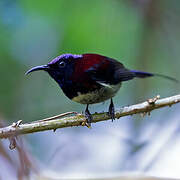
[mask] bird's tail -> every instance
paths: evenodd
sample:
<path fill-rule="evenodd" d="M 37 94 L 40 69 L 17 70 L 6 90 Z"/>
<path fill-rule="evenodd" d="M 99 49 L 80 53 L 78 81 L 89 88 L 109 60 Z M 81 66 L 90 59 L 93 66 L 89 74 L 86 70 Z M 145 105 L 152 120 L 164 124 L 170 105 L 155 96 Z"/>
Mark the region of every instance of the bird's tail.
<path fill-rule="evenodd" d="M 172 77 L 160 74 L 145 72 L 135 70 L 131 70 L 132 73 L 134 73 L 135 77 L 142 78 L 150 77 L 155 76 L 161 77 L 175 82 L 178 83 L 180 82 L 176 79 Z"/>

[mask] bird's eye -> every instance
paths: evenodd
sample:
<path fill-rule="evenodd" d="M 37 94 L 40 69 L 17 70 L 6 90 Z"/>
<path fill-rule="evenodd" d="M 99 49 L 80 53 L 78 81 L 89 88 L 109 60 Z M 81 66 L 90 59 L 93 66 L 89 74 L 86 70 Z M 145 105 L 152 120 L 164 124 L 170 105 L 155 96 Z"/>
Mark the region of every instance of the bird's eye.
<path fill-rule="evenodd" d="M 64 66 L 65 68 L 65 64 L 66 65 L 64 61 L 62 61 L 59 63 L 59 67 L 63 68 Z"/>

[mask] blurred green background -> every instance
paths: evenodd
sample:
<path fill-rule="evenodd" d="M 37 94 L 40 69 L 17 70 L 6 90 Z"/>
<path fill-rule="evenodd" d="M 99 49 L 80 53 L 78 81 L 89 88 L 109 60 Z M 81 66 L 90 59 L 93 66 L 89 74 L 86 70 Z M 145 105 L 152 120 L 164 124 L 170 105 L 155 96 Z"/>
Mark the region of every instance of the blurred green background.
<path fill-rule="evenodd" d="M 38 72 L 28 76 L 24 75 L 27 70 L 33 66 L 45 64 L 60 54 L 68 53 L 80 54 L 85 53 L 97 53 L 117 59 L 129 68 L 164 74 L 174 77 L 179 80 L 180 54 L 180 0 L 169 0 L 93 0 L 89 1 L 81 0 L 56 0 L 50 1 L 38 0 L 0 0 L 0 118 L 6 125 L 21 119 L 25 122 L 29 122 L 69 111 L 83 111 L 85 107 L 67 99 L 56 83 L 44 72 Z M 175 142 L 170 140 L 178 137 L 178 131 L 179 105 L 167 108 L 150 113 L 152 115 L 143 117 L 139 115 L 123 118 L 112 123 L 106 122 L 94 124 L 92 130 L 82 127 L 57 130 L 56 133 L 50 132 L 44 132 L 26 136 L 24 138 L 26 150 L 36 161 L 36 165 L 40 171 L 49 170 L 60 173 L 77 174 L 83 173 L 90 174 L 107 172 L 109 173 L 129 171 L 149 171 L 161 173 L 164 167 L 156 165 L 162 149 L 171 147 Z M 160 78 L 151 78 L 144 80 L 135 80 L 125 83 L 114 100 L 116 108 L 144 101 L 159 94 L 163 97 L 179 94 L 180 85 Z M 108 103 L 90 106 L 91 112 L 98 111 L 107 111 Z M 1 142 L 2 146 L 9 156 L 12 156 L 8 148 L 7 142 Z M 7 158 L 0 159 L 0 165 L 6 169 L 8 163 Z M 8 175 L 9 179 L 17 171 L 12 171 Z M 166 173 L 171 176 L 176 173 L 171 171 Z M 3 170 L 0 176 L 5 177 Z M 3 153 L 0 149 L 0 158 Z M 167 164 L 171 165 L 168 159 Z M 153 141 L 158 139 L 158 143 Z M 145 160 L 145 156 L 150 159 Z M 158 147 L 153 144 L 158 144 Z"/>

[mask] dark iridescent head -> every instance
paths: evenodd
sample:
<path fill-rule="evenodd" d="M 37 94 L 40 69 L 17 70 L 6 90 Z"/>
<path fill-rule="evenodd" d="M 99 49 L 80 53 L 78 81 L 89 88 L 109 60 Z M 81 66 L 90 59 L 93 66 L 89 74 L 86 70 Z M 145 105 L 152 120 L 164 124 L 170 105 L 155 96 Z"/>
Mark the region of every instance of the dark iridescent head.
<path fill-rule="evenodd" d="M 32 68 L 25 73 L 28 74 L 35 71 L 43 70 L 49 73 L 50 76 L 55 79 L 58 83 L 62 83 L 67 77 L 68 76 L 70 76 L 74 68 L 73 69 L 74 61 L 83 57 L 82 56 L 82 55 L 64 54 L 55 58 L 46 65 L 37 66 Z"/>

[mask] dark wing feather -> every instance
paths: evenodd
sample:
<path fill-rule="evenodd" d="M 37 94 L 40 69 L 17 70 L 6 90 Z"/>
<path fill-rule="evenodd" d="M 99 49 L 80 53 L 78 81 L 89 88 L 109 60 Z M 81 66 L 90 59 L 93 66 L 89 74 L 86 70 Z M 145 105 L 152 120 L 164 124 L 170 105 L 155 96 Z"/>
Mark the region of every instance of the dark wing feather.
<path fill-rule="evenodd" d="M 135 73 L 130 71 L 131 70 L 126 69 L 123 64 L 111 58 L 107 58 L 107 56 L 105 59 L 100 62 L 101 63 L 96 64 L 88 69 L 86 71 L 91 79 L 98 82 L 109 84 L 117 84 L 123 81 L 126 81 L 131 79 L 135 77 Z"/>

